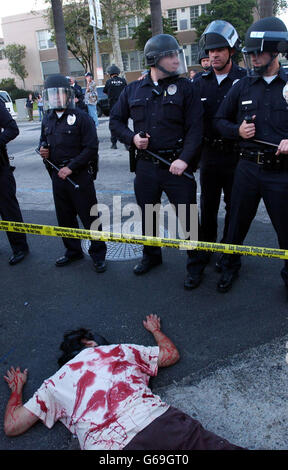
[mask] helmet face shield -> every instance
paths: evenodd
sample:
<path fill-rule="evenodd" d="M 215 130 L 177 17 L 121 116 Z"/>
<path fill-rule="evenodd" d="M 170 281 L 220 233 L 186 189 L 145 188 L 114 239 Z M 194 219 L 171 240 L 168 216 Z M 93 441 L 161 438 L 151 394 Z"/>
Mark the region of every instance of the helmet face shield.
<path fill-rule="evenodd" d="M 247 70 L 247 75 L 251 77 L 262 77 L 265 73 L 274 60 L 278 55 L 278 53 L 274 53 L 264 51 L 264 52 L 257 50 L 247 52 L 244 47 L 242 50 L 245 66 Z"/>
<path fill-rule="evenodd" d="M 238 34 L 236 30 L 229 22 L 221 20 L 215 20 L 210 23 L 206 28 L 203 33 L 200 39 L 199 44 L 200 49 L 206 50 L 213 49 L 224 47 L 236 48 L 237 50 L 239 47 L 239 38 Z M 207 38 L 208 40 L 209 46 L 207 43 Z"/>
<path fill-rule="evenodd" d="M 56 88 L 50 88 L 44 89 L 43 94 L 43 105 L 45 111 L 52 110 L 56 110 L 61 111 L 67 108 L 75 108 L 74 95 L 74 91 L 70 88 L 58 87 Z"/>
<path fill-rule="evenodd" d="M 170 50 L 164 51 L 158 54 L 158 58 L 156 62 L 155 66 L 164 73 L 167 77 L 171 76 L 175 76 L 187 73 L 187 69 L 186 58 L 183 49 L 178 49 L 176 50 Z"/>

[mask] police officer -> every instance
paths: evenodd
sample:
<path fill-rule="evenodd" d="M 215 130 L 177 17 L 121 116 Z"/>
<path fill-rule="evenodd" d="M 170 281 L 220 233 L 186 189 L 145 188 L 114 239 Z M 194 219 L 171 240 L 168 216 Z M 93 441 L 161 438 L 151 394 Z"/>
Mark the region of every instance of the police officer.
<path fill-rule="evenodd" d="M 10 166 L 9 159 L 7 151 L 6 144 L 16 138 L 19 134 L 19 130 L 17 125 L 6 108 L 4 103 L 0 99 L 0 126 L 1 130 L 0 135 L 0 214 L 3 220 L 8 221 L 23 222 L 22 216 L 18 201 L 16 197 L 16 184 L 13 172 L 15 167 Z M 29 252 L 29 248 L 26 239 L 26 235 L 24 234 L 13 232 L 7 232 L 7 236 L 13 253 L 9 260 L 9 265 L 14 265 L 22 261 Z"/>
<path fill-rule="evenodd" d="M 160 203 L 162 191 L 166 193 L 171 204 L 175 205 L 177 214 L 178 204 L 183 204 L 187 213 L 187 221 L 186 232 L 190 230 L 190 204 L 196 204 L 196 184 L 194 178 L 192 180 L 183 175 L 184 170 L 195 170 L 198 165 L 193 162 L 202 139 L 202 105 L 199 96 L 194 93 L 192 85 L 188 79 L 179 77 L 180 74 L 187 72 L 185 57 L 175 38 L 166 34 L 158 34 L 147 41 L 144 50 L 146 65 L 151 67 L 150 71 L 143 79 L 132 82 L 123 91 L 112 110 L 110 118 L 110 127 L 121 142 L 136 147 L 136 175 L 134 185 L 137 202 L 142 211 L 142 232 L 147 235 L 145 213 L 145 205 L 150 204 L 154 206 Z M 158 265 L 162 263 L 161 247 L 144 246 L 143 259 L 135 267 L 133 272 L 137 275 L 141 275 Z M 187 265 L 188 275 L 198 276 L 197 269 L 197 257 L 194 252 L 188 251 L 188 261 Z M 170 167 L 161 163 L 147 152 L 148 150 L 163 155 L 170 163 Z M 128 119 L 132 117 L 134 128 L 133 132 L 128 126 Z M 154 235 L 156 230 L 154 226 Z"/>
<path fill-rule="evenodd" d="M 112 108 L 117 101 L 122 91 L 127 85 L 126 79 L 119 77 L 120 70 L 114 63 L 107 69 L 107 73 L 111 76 L 106 82 L 103 92 L 108 95 L 109 107 L 111 112 Z M 111 130 L 111 144 L 112 142 L 111 149 L 117 149 L 117 138 Z"/>
<path fill-rule="evenodd" d="M 269 216 L 276 231 L 280 248 L 288 250 L 288 106 L 284 97 L 286 92 L 288 75 L 280 65 L 278 59 L 279 51 L 287 50 L 287 29 L 285 25 L 280 19 L 273 17 L 268 17 L 255 22 L 248 30 L 245 37 L 245 46 L 242 50 L 247 67 L 248 75 L 233 86 L 220 107 L 216 117 L 216 123 L 219 130 L 226 139 L 238 139 L 240 151 L 239 155 L 240 159 L 235 174 L 232 196 L 230 222 L 226 241 L 230 243 L 242 244 L 249 229 L 250 225 L 256 214 L 260 199 L 263 198 Z M 223 293 L 229 290 L 237 276 L 241 263 L 239 255 L 225 255 L 222 274 L 218 283 L 218 290 Z M 285 284 L 288 290 L 288 264 L 287 259 L 281 273 Z M 276 144 L 277 148 L 257 142 L 257 140 L 265 141 Z"/>
<path fill-rule="evenodd" d="M 66 77 L 69 79 L 71 88 L 73 89 L 74 93 L 74 99 L 76 108 L 79 108 L 88 112 L 87 105 L 85 105 L 84 100 L 84 94 L 81 87 L 77 82 L 74 77 L 70 76 L 72 77 Z"/>
<path fill-rule="evenodd" d="M 96 176 L 95 165 L 98 159 L 98 141 L 96 129 L 92 119 L 86 112 L 74 107 L 73 95 L 68 78 L 61 75 L 51 75 L 45 81 L 43 97 L 44 107 L 47 111 L 42 123 L 40 142 L 40 152 L 45 162 L 47 158 L 61 170 L 57 171 L 53 169 L 51 173 L 54 200 L 59 226 L 78 228 L 77 214 L 81 220 L 85 229 L 90 229 L 93 222 L 97 219 L 97 215 L 90 216 L 91 207 L 96 205 L 97 201 L 92 173 L 94 167 L 94 180 Z M 84 257 L 81 247 L 81 241 L 78 239 L 62 238 L 66 249 L 65 254 L 56 261 L 56 266 L 61 267 Z M 105 256 L 106 252 L 106 244 L 101 241 L 92 241 L 89 250 L 96 272 L 102 272 L 106 270 Z M 71 174 L 71 180 L 80 186 L 78 191 L 67 179 Z"/>
<path fill-rule="evenodd" d="M 209 51 L 203 49 L 199 51 L 198 58 L 198 62 L 201 66 L 203 70 L 204 71 L 208 71 L 210 67 L 211 64 L 209 55 Z"/>
<path fill-rule="evenodd" d="M 200 163 L 201 205 L 201 225 L 203 241 L 213 242 L 217 241 L 218 223 L 218 214 L 222 192 L 223 190 L 226 213 L 223 234 L 220 242 L 224 242 L 227 234 L 230 211 L 231 196 L 234 173 L 238 158 L 234 148 L 233 141 L 222 138 L 218 131 L 213 126 L 213 120 L 219 106 L 231 87 L 240 79 L 247 74 L 246 70 L 235 64 L 232 60 L 232 56 L 239 47 L 239 39 L 237 31 L 230 23 L 220 20 L 215 20 L 208 25 L 200 40 L 203 48 L 209 56 L 211 67 L 206 71 L 201 73 L 194 81 L 195 90 L 200 94 L 204 109 L 204 139 Z M 216 263 L 216 269 L 221 270 L 221 256 Z"/>

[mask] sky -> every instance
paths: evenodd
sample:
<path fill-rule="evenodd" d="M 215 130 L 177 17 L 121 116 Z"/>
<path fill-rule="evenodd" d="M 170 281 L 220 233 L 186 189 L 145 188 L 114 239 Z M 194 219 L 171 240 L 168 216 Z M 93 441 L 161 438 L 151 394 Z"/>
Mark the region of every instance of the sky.
<path fill-rule="evenodd" d="M 0 19 L 3 17 L 15 15 L 29 12 L 32 10 L 40 10 L 45 8 L 45 1 L 43 0 L 1 0 L 0 16 L 1 14 Z M 0 23 L 0 37 L 3 37 L 1 25 L 1 20 Z"/>
<path fill-rule="evenodd" d="M 0 13 L 1 15 L 0 19 L 7 16 L 14 15 L 22 13 L 26 13 L 32 10 L 37 10 L 45 8 L 45 0 L 9 0 L 2 0 L 1 3 Z M 280 16 L 280 17 L 285 23 L 288 29 L 288 10 L 286 13 Z M 1 25 L 1 20 L 0 23 L 0 37 L 3 37 Z"/>

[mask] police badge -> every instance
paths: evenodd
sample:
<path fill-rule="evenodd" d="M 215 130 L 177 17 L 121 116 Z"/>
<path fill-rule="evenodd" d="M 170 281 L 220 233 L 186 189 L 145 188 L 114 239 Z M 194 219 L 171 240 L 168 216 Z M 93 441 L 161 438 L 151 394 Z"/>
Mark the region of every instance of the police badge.
<path fill-rule="evenodd" d="M 283 96 L 287 104 L 288 104 L 288 82 L 287 82 L 283 89 Z"/>
<path fill-rule="evenodd" d="M 169 95 L 174 95 L 177 91 L 177 85 L 173 84 L 172 84 L 168 86 L 167 91 Z"/>
<path fill-rule="evenodd" d="M 67 121 L 68 125 L 73 125 L 75 123 L 76 119 L 76 118 L 75 114 L 70 115 L 70 113 L 67 117 Z"/>

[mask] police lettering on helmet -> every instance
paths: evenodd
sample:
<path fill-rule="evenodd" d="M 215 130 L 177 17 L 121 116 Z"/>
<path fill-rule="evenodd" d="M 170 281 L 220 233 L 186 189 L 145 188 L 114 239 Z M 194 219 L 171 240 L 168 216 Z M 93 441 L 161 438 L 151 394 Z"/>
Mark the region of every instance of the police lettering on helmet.
<path fill-rule="evenodd" d="M 62 111 L 68 108 L 75 108 L 74 93 L 73 89 L 71 88 L 69 79 L 64 76 L 59 74 L 55 74 L 50 76 L 45 80 L 43 94 L 43 105 L 45 111 L 50 110 Z"/>
<path fill-rule="evenodd" d="M 253 23 L 247 31 L 245 37 L 245 44 L 242 50 L 243 55 L 248 74 L 250 76 L 263 76 L 265 74 L 272 63 L 278 56 L 279 52 L 286 53 L 288 50 L 288 36 L 287 29 L 283 21 L 275 17 L 266 17 Z"/>

